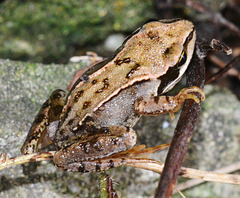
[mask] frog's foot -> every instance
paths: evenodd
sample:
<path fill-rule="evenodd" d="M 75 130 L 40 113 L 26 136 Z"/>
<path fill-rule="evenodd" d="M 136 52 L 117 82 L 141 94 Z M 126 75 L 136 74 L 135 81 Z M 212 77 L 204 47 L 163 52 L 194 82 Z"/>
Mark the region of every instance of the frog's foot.
<path fill-rule="evenodd" d="M 191 87 L 190 87 L 182 89 L 176 96 L 160 96 L 142 97 L 135 101 L 135 110 L 138 114 L 145 115 L 158 115 L 166 113 L 170 113 L 171 117 L 174 117 L 174 112 L 176 112 L 180 109 L 183 102 L 187 99 L 193 99 L 196 103 L 200 103 L 200 101 L 204 101 L 205 99 L 205 95 L 203 91 L 199 88 L 195 86 Z M 194 94 L 191 93 L 193 92 L 198 93 L 201 95 L 200 99 Z"/>

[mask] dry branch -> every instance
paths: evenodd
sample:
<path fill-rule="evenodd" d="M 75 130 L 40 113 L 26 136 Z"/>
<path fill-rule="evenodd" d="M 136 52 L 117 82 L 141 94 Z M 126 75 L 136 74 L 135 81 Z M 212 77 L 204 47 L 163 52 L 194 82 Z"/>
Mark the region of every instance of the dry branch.
<path fill-rule="evenodd" d="M 14 158 L 9 158 L 7 154 L 6 153 L 2 153 L 0 156 L 0 170 L 2 170 L 9 167 L 16 165 L 24 164 L 25 163 L 32 162 L 43 161 L 52 159 L 55 152 L 56 151 L 52 151 L 48 152 L 40 153 L 35 153 L 26 155 L 22 155 Z"/>

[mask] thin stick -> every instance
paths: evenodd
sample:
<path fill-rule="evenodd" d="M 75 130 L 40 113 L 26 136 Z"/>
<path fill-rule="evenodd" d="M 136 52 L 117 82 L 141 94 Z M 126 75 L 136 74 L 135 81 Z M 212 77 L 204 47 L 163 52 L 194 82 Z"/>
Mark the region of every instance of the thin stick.
<path fill-rule="evenodd" d="M 211 77 L 205 82 L 205 84 L 209 84 L 210 83 L 220 76 L 221 76 L 226 72 L 233 67 L 239 62 L 240 62 L 240 55 L 239 55 L 236 57 L 230 62 L 222 69 Z"/>
<path fill-rule="evenodd" d="M 30 162 L 43 161 L 52 159 L 55 152 L 56 151 L 52 151 L 48 152 L 40 153 L 35 153 L 26 155 L 22 155 L 14 158 L 9 158 L 6 153 L 2 153 L 0 156 L 0 170 L 2 170 L 9 167 L 16 165 L 18 165 Z"/>
<path fill-rule="evenodd" d="M 192 136 L 194 127 L 197 121 L 198 116 L 200 112 L 200 104 L 195 103 L 191 100 L 184 101 L 185 102 L 175 130 L 173 138 L 167 156 L 164 169 L 159 181 L 159 183 L 155 194 L 155 198 L 168 198 L 172 196 L 173 189 L 175 185 L 181 167 L 185 156 L 187 151 L 188 146 Z M 201 50 L 197 44 L 196 49 L 197 53 L 195 53 L 189 67 L 187 71 L 187 86 L 197 86 L 203 89 L 205 77 L 205 73 L 204 56 L 201 54 L 206 54 L 206 49 L 205 51 Z"/>
<path fill-rule="evenodd" d="M 186 5 L 203 13 L 207 16 L 208 16 L 209 20 L 211 20 L 215 23 L 217 24 L 221 24 L 221 25 L 226 27 L 237 34 L 239 37 L 240 33 L 240 29 L 237 26 L 227 19 L 222 16 L 219 12 L 217 13 L 210 9 L 202 5 L 201 2 L 202 1 L 198 2 L 191 0 L 183 0 L 185 1 L 179 0 L 180 3 L 184 3 L 184 5 Z"/>
<path fill-rule="evenodd" d="M 166 9 L 167 11 L 165 15 L 170 13 L 171 11 L 172 13 L 172 8 L 177 8 L 180 6 L 179 5 L 184 7 L 185 8 L 187 6 L 198 11 L 208 18 L 208 20 L 210 20 L 214 22 L 215 24 L 219 24 L 226 27 L 228 29 L 235 33 L 239 36 L 240 34 L 240 30 L 237 25 L 236 25 L 227 19 L 223 16 L 222 16 L 220 12 L 216 12 L 205 6 L 200 2 L 202 1 L 186 0 L 178 0 L 174 1 L 154 1 L 155 3 L 155 7 L 157 10 L 159 15 L 161 16 L 160 13 L 164 12 L 164 14 Z"/>
<path fill-rule="evenodd" d="M 215 182 L 221 183 L 236 184 L 240 185 L 240 175 L 225 174 L 221 173 L 216 173 L 207 171 L 203 171 L 189 168 L 184 168 L 183 166 L 180 170 L 179 176 L 189 178 L 202 179 L 200 180 Z M 136 159 L 136 161 L 133 161 L 126 164 L 129 165 L 129 166 L 153 171 L 157 173 L 161 174 L 163 170 L 164 164 L 159 163 L 158 161 L 152 160 L 149 159 L 144 162 L 143 159 Z M 221 169 L 217 170 L 220 171 L 221 171 Z"/>
<path fill-rule="evenodd" d="M 189 180 L 185 182 L 181 183 L 178 185 L 177 186 L 177 190 L 182 191 L 192 187 L 196 186 L 205 182 L 204 180 L 194 179 L 190 179 L 192 180 Z M 228 166 L 218 169 L 212 172 L 215 173 L 226 173 L 224 174 L 234 172 L 238 170 L 240 170 L 240 162 L 239 162 L 232 164 Z M 239 176 L 237 175 L 231 175 L 234 177 Z M 177 193 L 177 191 L 174 191 L 174 193 Z"/>
<path fill-rule="evenodd" d="M 212 54 L 208 56 L 208 60 L 209 60 L 221 69 L 226 67 L 227 63 L 226 63 L 218 57 L 216 55 Z M 228 69 L 230 70 L 226 72 L 228 74 L 226 75 L 233 76 L 240 79 L 240 72 L 235 68 L 230 68 L 232 69 Z"/>

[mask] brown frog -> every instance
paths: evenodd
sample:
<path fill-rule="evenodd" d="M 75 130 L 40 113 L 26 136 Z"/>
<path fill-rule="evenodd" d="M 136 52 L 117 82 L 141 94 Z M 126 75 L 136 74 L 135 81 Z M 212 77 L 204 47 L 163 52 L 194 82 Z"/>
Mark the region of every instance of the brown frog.
<path fill-rule="evenodd" d="M 196 35 L 194 25 L 189 21 L 181 19 L 174 19 L 170 20 L 151 21 L 146 23 L 125 40 L 121 47 L 117 50 L 113 57 L 98 64 L 87 70 L 76 82 L 67 96 L 63 90 L 57 90 L 53 92 L 49 100 L 46 101 L 35 119 L 22 148 L 22 153 L 26 154 L 40 151 L 46 144 L 53 142 L 57 149 L 53 159 L 56 166 L 63 170 L 83 172 L 91 172 L 104 170 L 124 164 L 123 160 L 118 162 L 113 160 L 123 152 L 133 148 L 137 140 L 137 136 L 135 132 L 132 128 L 136 123 L 141 115 L 157 115 L 165 113 L 172 114 L 178 110 L 185 99 L 192 99 L 199 103 L 200 101 L 197 96 L 190 92 L 196 92 L 201 94 L 201 98 L 203 101 L 205 96 L 200 88 L 196 87 L 184 88 L 176 97 L 161 96 L 161 94 L 168 92 L 181 78 L 190 62 L 194 50 Z"/>

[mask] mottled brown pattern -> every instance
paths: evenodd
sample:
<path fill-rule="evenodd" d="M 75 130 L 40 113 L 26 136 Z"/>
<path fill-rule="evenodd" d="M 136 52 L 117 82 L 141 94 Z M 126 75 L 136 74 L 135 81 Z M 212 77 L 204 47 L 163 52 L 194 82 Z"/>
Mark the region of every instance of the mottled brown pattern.
<path fill-rule="evenodd" d="M 102 87 L 101 89 L 98 90 L 94 93 L 99 93 L 103 92 L 103 91 Z"/>
<path fill-rule="evenodd" d="M 108 83 L 109 79 L 107 78 L 106 78 L 102 81 L 105 83 L 103 84 Z"/>
<path fill-rule="evenodd" d="M 64 120 L 68 117 L 68 115 L 72 108 L 71 106 L 68 106 L 63 118 L 61 119 Z"/>
<path fill-rule="evenodd" d="M 56 117 L 60 115 L 62 111 L 63 107 L 62 105 L 58 105 L 52 108 L 52 109 Z"/>
<path fill-rule="evenodd" d="M 84 163 L 80 163 L 79 167 L 78 168 L 78 172 L 85 172 L 85 164 Z"/>
<path fill-rule="evenodd" d="M 67 98 L 64 109 L 61 115 L 61 119 L 56 126 L 57 130 L 54 139 L 54 143 L 59 149 L 56 153 L 54 163 L 60 168 L 71 171 L 88 172 L 97 172 L 122 165 L 124 158 L 118 160 L 111 158 L 112 154 L 118 153 L 132 148 L 136 145 L 137 138 L 136 134 L 132 129 L 136 121 L 140 116 L 134 108 L 134 103 L 139 96 L 144 96 L 156 95 L 160 81 L 157 79 L 166 74 L 171 67 L 177 64 L 183 49 L 192 56 L 194 40 L 189 47 L 182 45 L 192 30 L 192 23 L 184 20 L 180 20 L 174 24 L 165 24 L 157 21 L 143 25 L 141 29 L 126 40 L 122 46 L 115 54 L 113 58 L 98 66 L 94 66 L 86 72 L 80 78 L 70 92 Z M 102 108 L 104 104 L 107 111 L 100 114 L 99 119 L 106 123 L 99 122 L 95 116 L 97 109 Z M 56 100 L 62 98 L 61 94 L 55 94 L 51 99 Z M 130 115 L 132 116 L 129 123 L 125 124 L 123 120 Z M 141 103 L 144 110 L 151 111 L 151 109 L 145 108 L 146 100 Z M 56 113 L 60 112 L 58 104 L 54 104 Z M 124 91 L 126 91 L 121 97 L 117 98 L 118 94 Z M 157 98 L 150 102 L 160 103 Z M 38 135 L 43 130 L 38 126 Z M 40 114 L 39 118 L 47 119 Z M 122 115 L 124 108 L 126 109 L 126 113 Z M 94 118 L 89 122 L 88 117 Z M 146 81 L 150 82 L 149 86 L 147 85 Z M 115 124 L 112 120 L 116 120 Z M 119 120 L 115 119 L 118 116 Z"/>
<path fill-rule="evenodd" d="M 36 120 L 35 118 L 34 122 L 36 125 L 41 123 L 45 118 L 46 120 L 46 116 L 43 114 L 39 114 L 38 116 L 37 114 Z"/>
<path fill-rule="evenodd" d="M 107 78 L 106 77 L 103 81 L 104 84 L 102 88 L 98 89 L 95 93 L 102 93 L 103 91 L 104 90 L 108 88 L 109 86 L 109 79 Z"/>
<path fill-rule="evenodd" d="M 169 96 L 166 96 L 165 98 L 168 104 L 169 102 L 170 104 L 170 100 Z"/>
<path fill-rule="evenodd" d="M 117 145 L 118 141 L 118 139 L 114 138 L 111 143 L 114 145 Z"/>
<path fill-rule="evenodd" d="M 97 80 L 93 79 L 95 80 L 92 80 L 92 83 L 93 85 L 97 83 Z"/>
<path fill-rule="evenodd" d="M 193 30 L 193 26 L 191 22 L 184 20 L 179 20 L 179 22 L 168 24 L 167 25 L 158 21 L 143 25 L 139 32 L 134 34 L 126 40 L 120 49 L 113 58 L 103 63 L 105 64 L 92 69 L 88 76 L 90 81 L 84 82 L 80 82 L 70 94 L 66 103 L 66 107 L 64 109 L 67 109 L 67 106 L 72 106 L 72 112 L 68 115 L 67 119 L 61 119 L 60 130 L 63 128 L 67 131 L 71 131 L 70 128 L 75 128 L 77 124 L 82 124 L 87 116 L 91 116 L 94 112 L 106 102 L 111 100 L 115 96 L 122 90 L 132 86 L 134 83 L 156 78 L 156 79 L 165 74 L 169 68 L 176 64 L 183 49 L 183 43 L 188 35 Z M 165 50 L 173 45 L 173 43 L 177 44 L 177 49 L 173 57 L 172 54 L 167 60 L 163 55 Z M 74 99 L 75 95 L 78 90 L 85 90 L 84 95 L 74 104 L 72 100 Z M 155 33 L 159 39 L 149 39 L 147 33 L 152 32 L 152 37 Z M 84 103 L 86 101 L 91 101 L 91 105 L 89 108 L 83 109 Z M 194 40 L 191 44 L 190 49 L 187 49 L 190 58 L 193 50 Z M 76 119 L 75 123 L 71 126 L 67 125 L 69 119 Z M 109 84 L 102 82 L 105 77 L 109 78 Z M 96 80 L 99 82 L 92 86 L 92 80 Z M 168 34 L 173 32 L 174 29 L 173 37 L 169 38 Z M 133 67 L 137 67 L 136 63 L 140 64 L 137 70 Z M 63 118 L 66 111 L 64 110 L 61 116 Z M 121 67 L 116 67 L 116 64 L 121 65 Z M 141 43 L 141 46 L 137 45 Z"/>
<path fill-rule="evenodd" d="M 165 55 L 171 54 L 172 52 L 172 48 L 170 47 L 168 48 L 166 48 L 164 52 Z"/>
<path fill-rule="evenodd" d="M 81 109 L 85 109 L 89 107 L 91 103 L 90 101 L 86 101 L 85 103 L 84 101 L 83 108 Z"/>
<path fill-rule="evenodd" d="M 157 105 L 159 101 L 159 97 L 157 96 L 154 97 L 154 101 Z"/>
<path fill-rule="evenodd" d="M 78 102 L 79 98 L 83 95 L 84 91 L 82 90 L 81 90 L 77 92 L 74 98 L 74 102 Z"/>
<path fill-rule="evenodd" d="M 159 32 L 149 31 L 147 34 L 150 39 L 154 39 L 159 38 L 158 33 Z"/>
<path fill-rule="evenodd" d="M 109 79 L 107 78 L 106 77 L 103 81 L 104 84 L 103 89 L 107 89 L 109 86 L 109 82 L 108 84 Z"/>
<path fill-rule="evenodd" d="M 122 59 L 118 59 L 115 61 L 116 65 L 120 66 L 121 64 L 126 63 L 130 63 L 131 61 L 132 60 L 128 57 L 129 58 L 125 58 L 121 60 Z"/>
<path fill-rule="evenodd" d="M 63 96 L 59 93 L 56 93 L 52 95 L 51 98 L 53 100 L 59 99 Z"/>
<path fill-rule="evenodd" d="M 98 161 L 96 164 L 96 172 L 100 172 L 101 170 L 101 161 Z"/>
<path fill-rule="evenodd" d="M 127 79 L 132 77 L 135 72 L 137 71 L 140 66 L 138 63 L 136 63 L 132 70 L 128 73 L 127 73 L 126 77 Z"/>
<path fill-rule="evenodd" d="M 169 37 L 173 37 L 174 35 L 173 34 L 169 32 L 168 35 Z"/>
<path fill-rule="evenodd" d="M 110 168 L 114 168 L 115 166 L 114 161 L 112 160 L 110 160 L 108 166 Z"/>
<path fill-rule="evenodd" d="M 140 40 L 138 43 L 138 46 L 142 46 L 143 44 Z"/>
<path fill-rule="evenodd" d="M 68 122 L 68 125 L 72 125 L 72 124 L 74 121 L 74 119 L 70 119 Z"/>

